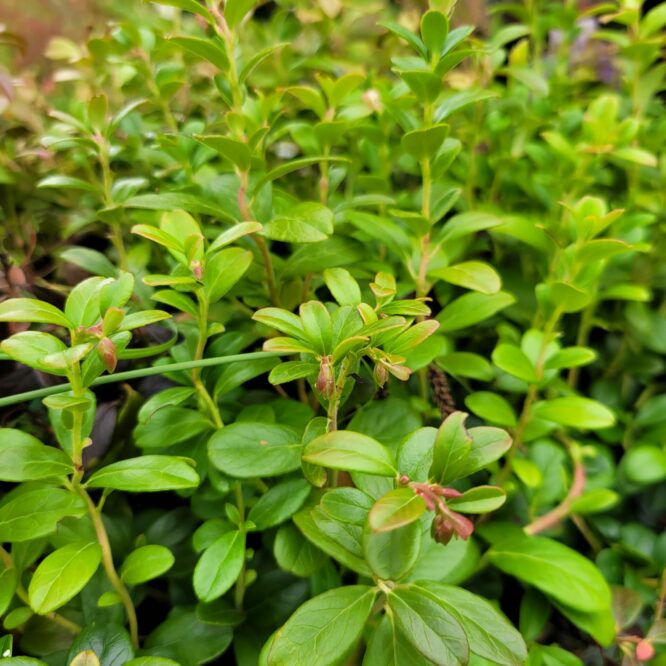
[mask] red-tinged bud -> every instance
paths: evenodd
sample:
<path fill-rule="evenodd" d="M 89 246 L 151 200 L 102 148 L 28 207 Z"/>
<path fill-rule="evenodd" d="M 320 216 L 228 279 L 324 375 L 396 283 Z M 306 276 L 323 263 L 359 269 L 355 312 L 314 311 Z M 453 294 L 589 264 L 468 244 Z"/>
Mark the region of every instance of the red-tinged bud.
<path fill-rule="evenodd" d="M 26 277 L 24 271 L 20 267 L 16 265 L 12 265 L 8 270 L 7 275 L 8 282 L 13 286 L 18 287 L 25 285 L 27 282 Z"/>
<path fill-rule="evenodd" d="M 455 536 L 459 537 L 464 540 L 467 540 L 474 530 L 474 525 L 471 520 L 456 512 L 449 511 L 445 514 L 438 514 L 434 519 L 431 528 L 431 534 L 435 540 L 446 545 Z"/>
<path fill-rule="evenodd" d="M 406 485 L 408 484 L 410 480 L 409 476 L 405 475 L 401 475 L 399 478 L 399 483 L 402 485 Z"/>
<path fill-rule="evenodd" d="M 462 493 L 455 489 L 447 487 L 435 486 L 432 489 L 435 494 L 448 499 L 450 498 L 454 498 L 462 496 Z"/>
<path fill-rule="evenodd" d="M 648 661 L 652 659 L 655 655 L 655 650 L 653 646 L 649 641 L 645 640 L 641 640 L 636 647 L 636 658 L 640 661 Z"/>
<path fill-rule="evenodd" d="M 190 268 L 194 277 L 198 280 L 202 280 L 203 276 L 203 266 L 200 260 L 193 260 L 190 264 Z"/>
<path fill-rule="evenodd" d="M 335 391 L 335 381 L 331 358 L 330 356 L 325 356 L 321 359 L 320 366 L 320 370 L 316 381 L 315 388 L 324 398 L 328 399 L 332 398 Z"/>
<path fill-rule="evenodd" d="M 105 367 L 109 373 L 114 372 L 118 360 L 116 347 L 112 341 L 109 338 L 105 337 L 100 340 L 97 346 L 97 352 Z"/>
<path fill-rule="evenodd" d="M 382 112 L 383 108 L 379 92 L 375 89 L 369 89 L 363 93 L 362 97 L 365 104 L 372 110 L 376 112 Z"/>
<path fill-rule="evenodd" d="M 383 387 L 388 380 L 389 374 L 387 368 L 381 363 L 376 363 L 374 367 L 373 373 L 375 380 L 379 387 Z"/>

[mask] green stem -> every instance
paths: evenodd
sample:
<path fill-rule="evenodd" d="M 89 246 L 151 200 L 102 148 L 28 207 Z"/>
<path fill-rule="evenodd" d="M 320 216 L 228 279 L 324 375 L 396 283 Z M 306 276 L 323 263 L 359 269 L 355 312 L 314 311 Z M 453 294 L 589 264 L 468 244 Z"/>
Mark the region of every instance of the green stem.
<path fill-rule="evenodd" d="M 99 149 L 99 155 L 98 157 L 102 173 L 103 202 L 105 207 L 111 207 L 113 203 L 112 189 L 113 179 L 110 166 L 109 151 L 109 145 L 105 138 L 99 137 L 98 141 Z M 121 227 L 115 223 L 111 225 L 111 240 L 118 255 L 119 267 L 123 270 L 127 270 L 127 254 L 125 246 Z"/>
<path fill-rule="evenodd" d="M 113 563 L 113 557 L 107 533 L 100 513 L 85 489 L 80 486 L 76 486 L 76 490 L 86 503 L 87 510 L 93 524 L 102 552 L 102 563 L 109 581 L 120 598 L 128 618 L 131 639 L 134 647 L 138 647 L 139 643 L 138 636 L 138 623 L 135 609 L 128 591 L 118 574 Z"/>
<path fill-rule="evenodd" d="M 216 428 L 222 428 L 224 424 L 217 404 L 210 394 L 201 378 L 201 366 L 192 368 L 192 381 L 201 401 L 205 406 Z M 197 291 L 197 297 L 199 305 L 198 328 L 198 337 L 194 360 L 200 361 L 203 357 L 208 337 L 207 329 L 208 327 L 208 319 L 209 303 L 202 289 Z"/>
<path fill-rule="evenodd" d="M 241 571 L 235 585 L 234 594 L 234 602 L 237 609 L 242 609 L 243 605 L 244 597 L 246 586 L 246 562 L 244 559 Z M 244 531 L 245 509 L 242 487 L 242 483 L 239 481 L 235 486 L 234 490 L 235 494 L 236 505 L 240 515 L 240 529 Z"/>
<path fill-rule="evenodd" d="M 245 361 L 282 356 L 282 352 L 253 352 L 240 354 L 208 358 L 199 360 L 168 364 L 101 376 L 92 382 L 90 387 L 131 380 L 148 376 L 165 374 L 171 372 L 177 372 L 190 370 L 196 367 L 209 367 L 231 363 L 238 361 Z M 11 396 L 0 398 L 0 407 L 43 398 L 52 395 L 72 390 L 72 384 L 64 383 L 56 386 L 25 392 Z"/>

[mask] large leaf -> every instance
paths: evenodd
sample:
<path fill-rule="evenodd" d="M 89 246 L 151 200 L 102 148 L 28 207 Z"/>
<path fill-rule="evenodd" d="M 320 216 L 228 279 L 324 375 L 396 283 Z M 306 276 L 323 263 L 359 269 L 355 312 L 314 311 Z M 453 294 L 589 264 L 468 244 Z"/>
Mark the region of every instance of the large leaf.
<path fill-rule="evenodd" d="M 610 607 L 611 599 L 610 589 L 600 572 L 589 560 L 567 546 L 548 538 L 529 536 L 512 531 L 510 536 L 498 539 L 486 554 L 491 563 L 501 570 L 539 589 L 547 595 L 567 606 L 585 612 L 591 612 Z"/>
<path fill-rule="evenodd" d="M 189 459 L 174 456 L 158 455 L 147 455 L 137 458 L 130 458 L 113 463 L 95 472 L 90 478 L 87 485 L 93 487 L 120 490 L 128 492 L 155 492 L 167 490 L 175 490 L 191 488 L 198 486 L 200 480 Z"/>
<path fill-rule="evenodd" d="M 467 638 L 458 620 L 440 603 L 436 596 L 421 587 L 414 585 L 395 587 L 388 596 L 388 604 L 393 621 L 405 637 L 412 643 L 412 647 L 437 666 L 462 666 L 468 662 L 469 648 Z"/>
<path fill-rule="evenodd" d="M 461 588 L 436 583 L 428 584 L 429 591 L 436 595 L 441 604 L 460 622 L 467 637 L 471 652 L 502 666 L 520 666 L 525 663 L 527 652 L 524 640 L 520 634 L 502 614 L 485 599 Z"/>
<path fill-rule="evenodd" d="M 389 450 L 371 437 L 350 431 L 334 431 L 318 437 L 306 444 L 303 450 L 303 461 L 334 469 L 359 472 L 382 476 L 394 476 L 397 472 L 393 458 Z"/>
<path fill-rule="evenodd" d="M 94 574 L 101 560 L 102 550 L 98 543 L 71 543 L 60 548 L 49 555 L 40 563 L 32 577 L 28 589 L 30 606 L 36 613 L 46 614 L 64 605 L 82 589 Z"/>
<path fill-rule="evenodd" d="M 29 541 L 52 533 L 61 519 L 67 516 L 82 516 L 86 510 L 86 505 L 82 498 L 69 491 L 58 488 L 36 488 L 26 489 L 21 488 L 6 496 L 0 506 L 0 542 L 16 542 Z"/>
<path fill-rule="evenodd" d="M 371 611 L 377 592 L 374 588 L 363 585 L 353 585 L 330 590 L 308 601 L 299 608 L 276 634 L 271 642 L 266 655 L 266 663 L 270 666 L 287 666 L 312 662 L 322 666 L 330 666 L 341 663 L 359 640 L 366 621 Z"/>
<path fill-rule="evenodd" d="M 615 417 L 612 411 L 600 402 L 579 396 L 567 396 L 544 401 L 536 404 L 533 412 L 535 416 L 563 425 L 583 429 L 598 429 L 612 427 L 615 422 Z"/>
<path fill-rule="evenodd" d="M 71 461 L 65 453 L 53 447 L 46 446 L 34 437 L 19 430 L 3 427 L 0 431 L 0 480 L 10 482 L 33 481 L 50 478 L 67 476 L 73 472 L 73 466 Z"/>
<path fill-rule="evenodd" d="M 290 427 L 275 424 L 242 422 L 230 425 L 216 432 L 209 441 L 209 457 L 215 467 L 229 475 L 240 478 L 251 478 L 261 476 L 275 476 L 292 471 L 300 467 L 301 442 L 298 433 Z"/>
<path fill-rule="evenodd" d="M 71 324 L 63 312 L 51 304 L 36 299 L 24 298 L 14 298 L 0 303 L 0 322 L 27 322 L 53 324 L 69 328 Z"/>

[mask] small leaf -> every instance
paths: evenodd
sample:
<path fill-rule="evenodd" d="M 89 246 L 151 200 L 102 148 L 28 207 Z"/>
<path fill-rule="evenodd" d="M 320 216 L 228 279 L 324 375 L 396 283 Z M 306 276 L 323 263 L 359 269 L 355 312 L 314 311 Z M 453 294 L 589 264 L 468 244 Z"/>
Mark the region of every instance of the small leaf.
<path fill-rule="evenodd" d="M 131 552 L 123 562 L 120 572 L 121 579 L 128 585 L 137 585 L 162 575 L 172 567 L 175 561 L 174 556 L 170 550 L 164 546 L 155 544 L 143 546 Z"/>
<path fill-rule="evenodd" d="M 527 355 L 518 347 L 514 345 L 504 343 L 497 346 L 492 353 L 492 359 L 494 364 L 502 370 L 520 379 L 529 383 L 537 383 L 536 371 Z"/>
<path fill-rule="evenodd" d="M 493 294 L 498 292 L 501 288 L 501 279 L 497 272 L 489 265 L 482 262 L 470 261 L 431 271 L 430 275 L 440 278 L 450 283 L 480 292 L 486 294 Z"/>
<path fill-rule="evenodd" d="M 53 324 L 70 328 L 71 324 L 63 312 L 51 304 L 36 299 L 26 298 L 17 298 L 4 301 L 0 304 L 0 321 L 5 322 L 27 322 Z"/>
<path fill-rule="evenodd" d="M 247 519 L 255 525 L 254 530 L 263 531 L 284 522 L 300 509 L 310 493 L 311 487 L 308 482 L 303 479 L 295 479 L 274 485 L 257 501 L 248 514 Z"/>
<path fill-rule="evenodd" d="M 369 515 L 369 523 L 372 529 L 378 532 L 383 532 L 393 530 L 416 521 L 426 511 L 425 501 L 410 488 L 398 488 L 381 497 L 373 506 Z"/>
<path fill-rule="evenodd" d="M 540 402 L 533 407 L 533 415 L 566 426 L 583 429 L 598 429 L 612 427 L 615 423 L 615 417 L 612 411 L 598 401 L 576 396 L 568 396 Z"/>
<path fill-rule="evenodd" d="M 217 253 L 206 262 L 203 281 L 205 294 L 209 302 L 213 303 L 219 300 L 238 282 L 248 269 L 252 261 L 252 255 L 249 251 L 238 248 L 227 248 Z"/>
<path fill-rule="evenodd" d="M 245 557 L 245 536 L 243 532 L 235 530 L 223 535 L 209 547 L 205 550 L 194 569 L 193 580 L 194 589 L 198 598 L 207 603 L 220 597 L 232 587 L 241 572 Z"/>
<path fill-rule="evenodd" d="M 472 447 L 472 438 L 464 427 L 464 423 L 468 415 L 463 412 L 455 412 L 446 418 L 438 430 L 435 440 L 433 461 L 428 475 L 442 485 L 448 484 L 452 481 L 467 475 L 467 459 Z"/>
<path fill-rule="evenodd" d="M 466 328 L 486 319 L 515 302 L 514 296 L 505 292 L 499 292 L 495 294 L 468 293 L 447 304 L 437 317 L 441 325 L 441 331 L 446 333 Z"/>
<path fill-rule="evenodd" d="M 200 142 L 216 151 L 223 157 L 233 164 L 240 171 L 245 172 L 249 169 L 251 162 L 251 151 L 247 144 L 225 136 L 210 136 L 194 135 L 195 139 Z"/>
<path fill-rule="evenodd" d="M 410 154 L 415 160 L 420 161 L 433 158 L 437 153 L 444 141 L 448 137 L 449 125 L 442 123 L 425 129 L 413 130 L 404 134 L 401 140 L 402 145 L 406 152 Z"/>
<path fill-rule="evenodd" d="M 429 10 L 421 17 L 421 36 L 431 56 L 439 56 L 443 49 L 447 39 L 449 30 L 449 23 L 447 17 L 443 12 L 436 10 Z"/>
<path fill-rule="evenodd" d="M 506 500 L 506 493 L 501 488 L 494 486 L 478 486 L 464 492 L 461 497 L 455 497 L 447 500 L 447 504 L 455 511 L 462 513 L 485 513 L 496 510 L 504 504 Z"/>
<path fill-rule="evenodd" d="M 475 414 L 488 422 L 503 426 L 512 427 L 517 426 L 517 418 L 514 409 L 506 399 L 498 394 L 487 391 L 479 391 L 469 394 L 465 399 L 465 405 Z"/>

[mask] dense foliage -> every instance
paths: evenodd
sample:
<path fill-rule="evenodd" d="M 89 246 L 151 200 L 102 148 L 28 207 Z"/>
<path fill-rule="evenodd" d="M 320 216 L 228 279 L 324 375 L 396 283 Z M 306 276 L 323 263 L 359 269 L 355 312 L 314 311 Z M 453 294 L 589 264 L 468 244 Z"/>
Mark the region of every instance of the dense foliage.
<path fill-rule="evenodd" d="M 664 235 L 666 115 L 664 111 L 666 5 L 644 6 L 637 0 L 596 3 L 552 0 L 489 4 L 486 26 L 462 26 L 450 0 L 393 4 L 379 0 L 225 0 L 159 0 L 160 4 L 122 7 L 83 44 L 56 36 L 45 51 L 50 64 L 18 68 L 21 40 L 7 25 L 0 38 L 4 68 L 0 70 L 0 185 L 4 278 L 0 448 L 0 649 L 7 664 L 138 665 L 182 664 L 422 666 L 666 664 L 666 484 L 666 398 L 663 394 L 666 341 Z"/>

